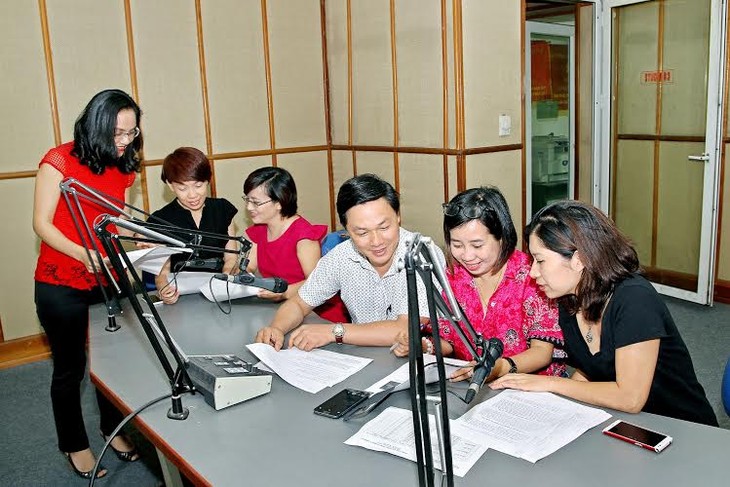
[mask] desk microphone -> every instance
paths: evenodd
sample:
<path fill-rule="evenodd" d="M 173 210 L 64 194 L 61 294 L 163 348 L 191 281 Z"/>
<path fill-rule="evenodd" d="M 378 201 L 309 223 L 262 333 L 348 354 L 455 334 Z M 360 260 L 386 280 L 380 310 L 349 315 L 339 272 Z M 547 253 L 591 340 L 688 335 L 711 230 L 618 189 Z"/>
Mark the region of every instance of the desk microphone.
<path fill-rule="evenodd" d="M 237 275 L 232 275 L 220 273 L 213 276 L 216 279 L 237 284 L 241 284 L 268 290 L 274 293 L 282 293 L 286 291 L 288 287 L 288 283 L 284 280 L 278 277 L 264 278 L 260 278 L 248 273 L 241 273 Z"/>
<path fill-rule="evenodd" d="M 465 401 L 468 405 L 472 401 L 491 372 L 496 362 L 501 356 L 503 352 L 503 345 L 502 341 L 496 338 L 490 338 L 488 342 L 486 359 L 484 363 L 476 366 L 474 369 L 474 374 L 472 378 L 468 389 L 465 396 Z"/>

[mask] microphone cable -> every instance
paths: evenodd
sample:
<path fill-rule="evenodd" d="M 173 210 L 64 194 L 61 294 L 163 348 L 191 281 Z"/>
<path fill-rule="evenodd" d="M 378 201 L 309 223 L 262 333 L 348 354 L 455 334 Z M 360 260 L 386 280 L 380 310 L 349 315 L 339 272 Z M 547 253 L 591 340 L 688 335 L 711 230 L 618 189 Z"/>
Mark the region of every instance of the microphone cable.
<path fill-rule="evenodd" d="M 91 477 L 89 481 L 89 487 L 93 487 L 96 479 L 96 476 L 100 467 L 101 461 L 104 455 L 110 446 L 111 442 L 119 433 L 124 426 L 144 410 L 153 405 L 164 400 L 172 397 L 172 393 L 168 393 L 152 400 L 144 404 L 124 418 L 108 437 L 97 459 L 93 469 L 91 472 Z M 179 393 L 180 395 L 194 392 L 191 390 L 187 390 Z"/>

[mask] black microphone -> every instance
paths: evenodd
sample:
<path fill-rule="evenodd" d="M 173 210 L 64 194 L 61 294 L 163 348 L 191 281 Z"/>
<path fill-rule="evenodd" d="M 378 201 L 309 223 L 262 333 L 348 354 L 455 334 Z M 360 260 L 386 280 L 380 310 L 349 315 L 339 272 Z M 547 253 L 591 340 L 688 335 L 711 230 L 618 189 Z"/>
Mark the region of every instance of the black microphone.
<path fill-rule="evenodd" d="M 222 274 L 215 274 L 213 278 L 233 283 L 241 284 L 268 290 L 274 293 L 282 293 L 286 291 L 288 287 L 288 283 L 284 280 L 278 277 L 266 278 L 260 278 L 248 273 L 241 273 L 237 275 Z"/>
<path fill-rule="evenodd" d="M 503 352 L 503 345 L 502 341 L 496 338 L 490 338 L 488 342 L 486 359 L 484 363 L 476 366 L 468 389 L 465 396 L 465 401 L 468 405 L 474 398 L 479 391 L 484 382 L 491 372 L 496 362 L 501 356 Z"/>

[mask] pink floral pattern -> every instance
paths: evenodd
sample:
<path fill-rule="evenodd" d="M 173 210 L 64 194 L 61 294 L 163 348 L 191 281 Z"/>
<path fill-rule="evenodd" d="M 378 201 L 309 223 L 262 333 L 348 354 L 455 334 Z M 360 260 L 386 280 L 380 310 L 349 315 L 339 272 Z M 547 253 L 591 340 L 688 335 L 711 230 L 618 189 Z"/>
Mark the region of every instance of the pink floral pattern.
<path fill-rule="evenodd" d="M 455 296 L 473 327 L 487 339 L 495 336 L 504 342 L 504 356 L 512 356 L 527 350 L 531 339 L 535 339 L 552 343 L 556 346 L 553 353 L 553 358 L 564 358 L 563 343 L 563 335 L 558 323 L 558 309 L 556 304 L 545 296 L 530 275 L 530 257 L 516 249 L 508 261 L 504 276 L 488 303 L 488 311 L 485 315 L 483 304 L 471 274 L 455 261 L 453 271 L 446 271 Z M 457 333 L 447 320 L 439 319 L 439 335 L 454 347 L 454 356 L 459 359 L 472 360 L 471 352 L 462 342 Z M 565 364 L 553 361 L 548 367 L 538 372 L 545 375 L 563 375 L 565 371 Z"/>

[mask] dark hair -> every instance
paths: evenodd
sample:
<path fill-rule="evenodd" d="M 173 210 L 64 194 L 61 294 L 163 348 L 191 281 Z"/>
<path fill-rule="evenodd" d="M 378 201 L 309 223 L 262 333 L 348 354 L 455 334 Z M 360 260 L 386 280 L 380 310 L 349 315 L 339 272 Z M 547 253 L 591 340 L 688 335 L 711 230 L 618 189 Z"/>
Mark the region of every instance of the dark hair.
<path fill-rule="evenodd" d="M 171 182 L 176 182 L 180 183 L 191 181 L 209 182 L 212 177 L 212 170 L 210 162 L 203 152 L 195 148 L 189 147 L 180 147 L 167 156 L 163 162 L 161 176 L 161 180 L 166 183 Z"/>
<path fill-rule="evenodd" d="M 570 295 L 559 298 L 560 303 L 572 314 L 580 310 L 588 321 L 595 321 L 600 318 L 605 304 L 610 297 L 616 284 L 629 277 L 640 270 L 639 260 L 636 251 L 628 239 L 602 211 L 590 205 L 581 202 L 568 200 L 555 203 L 539 210 L 525 230 L 525 238 L 529 243 L 529 237 L 534 234 L 546 248 L 559 254 L 569 260 L 576 251 L 584 268 L 574 295 Z"/>
<path fill-rule="evenodd" d="M 345 227 L 347 223 L 346 212 L 352 207 L 382 198 L 384 197 L 396 214 L 399 214 L 400 206 L 399 196 L 391 184 L 374 174 L 362 174 L 349 179 L 343 183 L 338 192 L 336 205 L 340 223 Z"/>
<path fill-rule="evenodd" d="M 128 145 L 123 155 L 119 157 L 114 140 L 117 118 L 120 111 L 130 109 L 135 113 L 137 128 L 140 124 L 141 110 L 134 100 L 125 92 L 115 89 L 109 89 L 96 94 L 89 102 L 76 121 L 74 127 L 74 147 L 72 153 L 95 174 L 102 174 L 107 166 L 115 166 L 122 172 L 126 174 L 140 170 L 140 162 L 139 153 L 143 144 L 143 138 L 141 133 Z"/>
<path fill-rule="evenodd" d="M 501 268 L 505 265 L 516 248 L 517 240 L 517 233 L 510 215 L 509 207 L 502 193 L 495 187 L 488 186 L 466 190 L 454 196 L 444 208 L 443 228 L 445 240 L 448 246 L 451 242 L 450 231 L 472 220 L 478 220 L 487 228 L 489 232 L 500 244 L 500 254 L 491 271 Z"/>
<path fill-rule="evenodd" d="M 254 189 L 263 185 L 263 189 L 271 200 L 280 204 L 281 208 L 280 213 L 282 217 L 288 217 L 296 215 L 298 209 L 297 198 L 297 191 L 295 181 L 289 172 L 279 167 L 262 167 L 249 174 L 244 183 L 243 188 L 244 194 L 247 194 Z"/>

